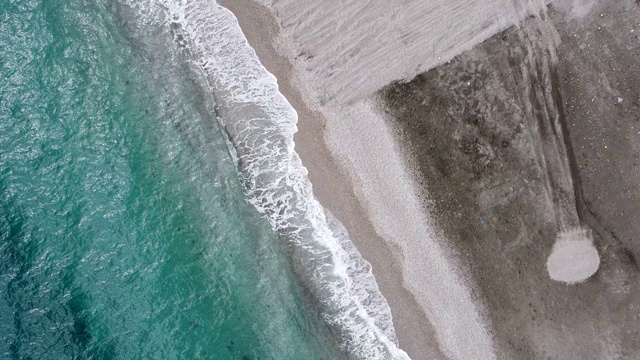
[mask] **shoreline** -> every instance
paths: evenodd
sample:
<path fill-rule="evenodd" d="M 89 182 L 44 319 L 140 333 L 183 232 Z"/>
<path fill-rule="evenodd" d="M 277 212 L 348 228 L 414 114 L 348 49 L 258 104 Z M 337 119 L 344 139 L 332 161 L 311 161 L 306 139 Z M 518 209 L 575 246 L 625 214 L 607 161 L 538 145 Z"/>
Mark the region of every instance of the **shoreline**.
<path fill-rule="evenodd" d="M 579 358 L 600 359 L 638 352 L 631 338 L 639 331 L 631 313 L 620 309 L 620 305 L 637 306 L 637 292 L 626 285 L 638 279 L 637 246 L 630 240 L 638 233 L 627 225 L 636 214 L 634 197 L 619 197 L 637 190 L 637 163 L 624 154 L 637 153 L 633 120 L 637 113 L 637 88 L 633 86 L 640 73 L 631 71 L 628 79 L 617 71 L 632 68 L 639 47 L 621 46 L 634 42 L 636 4 L 629 0 L 621 4 L 612 3 L 577 15 L 587 17 L 586 24 L 572 20 L 575 8 L 554 10 L 519 27 L 501 33 L 449 63 L 424 73 L 407 83 L 394 83 L 374 95 L 348 105 L 319 100 L 319 76 L 300 51 L 310 45 L 296 37 L 296 24 L 284 21 L 277 9 L 261 6 L 257 0 L 222 1 L 236 15 L 243 33 L 264 66 L 278 81 L 279 91 L 299 114 L 294 142 L 318 201 L 344 224 L 354 245 L 372 266 L 375 279 L 390 309 L 400 347 L 413 359 Z M 558 231 L 564 229 L 566 211 L 583 211 L 585 225 L 593 230 L 603 266 L 589 281 L 578 286 L 569 286 L 551 280 L 545 265 Z M 584 209 L 575 209 L 570 195 L 577 190 L 564 182 L 567 156 L 577 156 Z M 549 131 L 558 112 L 564 113 L 569 133 L 557 140 L 550 137 L 563 135 L 563 131 Z M 344 13 L 328 19 L 324 13 L 311 12 L 317 21 L 344 21 Z M 615 165 L 622 183 L 614 188 L 610 186 L 611 165 Z M 611 130 L 611 113 L 620 125 L 623 119 L 632 125 Z M 565 154 L 563 142 L 582 150 L 575 154 Z M 611 53 L 593 56 L 595 52 L 612 44 Z M 603 193 L 618 201 L 609 204 L 599 201 Z M 348 39 L 337 38 L 338 45 L 352 46 Z M 552 152 L 546 144 L 561 144 Z M 592 74 L 586 80 L 575 74 Z M 617 87 L 603 87 L 602 80 Z M 556 55 L 557 64 L 546 57 Z M 597 332 L 611 334 L 601 339 Z M 561 96 L 547 96 L 549 90 Z M 609 349 L 610 340 L 618 345 Z M 585 47 L 582 38 L 590 39 Z"/>
<path fill-rule="evenodd" d="M 433 327 L 412 293 L 403 286 L 403 256 L 387 242 L 375 231 L 367 212 L 354 193 L 354 185 L 349 177 L 333 157 L 324 139 L 326 122 L 323 114 L 310 108 L 304 101 L 300 92 L 293 83 L 293 65 L 275 49 L 273 42 L 279 31 L 278 26 L 267 9 L 251 0 L 223 0 L 218 3 L 234 13 L 249 43 L 253 48 L 264 67 L 278 79 L 279 90 L 287 99 L 298 114 L 298 132 L 294 135 L 295 149 L 306 169 L 316 197 L 325 208 L 338 218 L 348 231 L 350 238 L 365 260 L 371 264 L 373 273 L 380 289 L 391 309 L 395 331 L 401 348 L 414 360 L 427 359 L 441 359 L 446 358 L 439 348 Z"/>
<path fill-rule="evenodd" d="M 477 359 L 493 358 L 491 345 L 476 327 L 486 330 L 484 321 L 478 321 L 477 314 L 467 321 L 465 311 L 458 314 L 456 306 L 468 306 L 470 294 L 463 294 L 466 287 L 464 273 L 455 262 L 451 263 L 448 249 L 439 248 L 439 244 L 421 245 L 422 238 L 427 237 L 427 243 L 437 243 L 431 238 L 439 236 L 421 211 L 402 222 L 428 222 L 408 231 L 410 238 L 406 238 L 407 232 L 396 237 L 388 221 L 399 223 L 391 209 L 380 209 L 372 214 L 372 205 L 382 203 L 379 198 L 372 200 L 371 191 L 376 191 L 375 185 L 358 177 L 377 175 L 365 167 L 354 170 L 349 166 L 352 159 L 336 157 L 336 153 L 348 153 L 350 149 L 336 149 L 345 139 L 339 136 L 357 132 L 357 127 L 364 124 L 356 121 L 353 128 L 328 131 L 327 126 L 336 126 L 335 116 L 340 120 L 343 116 L 315 110 L 306 100 L 299 84 L 295 84 L 296 69 L 292 63 L 276 49 L 280 28 L 268 9 L 252 0 L 229 1 L 218 1 L 235 15 L 248 42 L 253 48 L 264 67 L 277 78 L 279 89 L 298 114 L 297 132 L 294 137 L 295 149 L 307 171 L 315 196 L 346 228 L 352 241 L 365 260 L 370 263 L 377 283 L 391 310 L 393 323 L 400 347 L 414 360 L 429 359 L 464 358 L 463 353 L 471 354 L 478 348 L 484 348 L 485 355 Z M 404 181 L 397 186 L 403 198 L 411 197 L 411 204 L 400 209 L 400 215 L 421 208 L 420 189 L 414 186 L 410 179 L 406 180 L 409 159 L 393 144 L 394 157 L 383 161 L 405 170 L 400 176 Z M 354 106 L 348 108 L 350 115 L 364 117 L 375 115 L 385 116 L 371 112 L 374 106 Z M 395 142 L 386 129 L 385 123 L 372 132 L 374 139 L 382 134 L 387 142 Z M 461 335 L 471 337 L 465 350 L 451 350 L 463 339 Z M 474 312 L 477 299 L 473 298 L 470 313 Z M 464 300 L 450 301 L 462 293 Z M 470 325 L 475 330 L 467 331 L 464 325 Z M 367 156 L 364 150 L 356 156 Z M 329 122 L 327 116 L 333 116 L 333 123 Z M 457 318 L 448 324 L 452 315 Z M 393 197 L 393 193 L 381 197 Z M 431 262 L 425 266 L 420 265 L 425 262 Z"/>

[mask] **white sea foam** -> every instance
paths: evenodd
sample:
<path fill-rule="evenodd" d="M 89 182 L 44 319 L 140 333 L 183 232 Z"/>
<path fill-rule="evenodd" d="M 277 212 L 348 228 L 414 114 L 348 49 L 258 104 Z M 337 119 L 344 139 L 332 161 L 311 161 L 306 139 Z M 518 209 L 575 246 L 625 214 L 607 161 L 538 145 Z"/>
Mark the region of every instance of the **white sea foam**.
<path fill-rule="evenodd" d="M 232 13 L 210 1 L 202 0 L 183 1 L 177 0 L 138 1 L 124 0 L 141 15 L 141 20 L 172 28 L 183 36 L 194 63 L 205 73 L 218 107 L 218 114 L 237 153 L 239 170 L 244 181 L 250 201 L 268 220 L 280 237 L 285 240 L 292 254 L 293 265 L 320 306 L 325 320 L 332 328 L 342 346 L 356 359 L 408 359 L 408 355 L 398 348 L 389 307 L 379 291 L 369 265 L 360 255 L 348 238 L 344 229 L 332 216 L 328 215 L 313 195 L 307 173 L 294 149 L 293 135 L 296 130 L 297 114 L 278 90 L 276 79 L 261 64 L 244 37 Z"/>

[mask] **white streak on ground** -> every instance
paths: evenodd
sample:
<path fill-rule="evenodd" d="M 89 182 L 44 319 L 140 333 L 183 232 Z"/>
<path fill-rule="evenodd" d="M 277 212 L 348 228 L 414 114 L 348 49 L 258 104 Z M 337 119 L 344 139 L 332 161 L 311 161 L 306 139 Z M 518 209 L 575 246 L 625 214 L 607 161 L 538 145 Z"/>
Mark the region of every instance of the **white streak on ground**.
<path fill-rule="evenodd" d="M 569 284 L 576 284 L 585 281 L 597 272 L 600 264 L 600 258 L 598 252 L 593 243 L 591 232 L 586 230 L 579 229 L 560 233 L 547 260 L 547 267 L 548 273 L 551 279 Z"/>

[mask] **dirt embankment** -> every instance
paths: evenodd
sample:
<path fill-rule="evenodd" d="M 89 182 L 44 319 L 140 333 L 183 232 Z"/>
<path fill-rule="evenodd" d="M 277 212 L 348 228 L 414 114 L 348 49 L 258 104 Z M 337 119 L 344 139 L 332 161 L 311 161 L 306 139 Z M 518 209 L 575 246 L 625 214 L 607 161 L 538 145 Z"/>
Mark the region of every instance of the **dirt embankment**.
<path fill-rule="evenodd" d="M 406 151 L 411 155 L 435 219 L 462 259 L 468 263 L 488 310 L 500 355 L 510 359 L 567 359 L 640 358 L 640 350 L 634 340 L 640 337 L 640 287 L 640 274 L 636 260 L 640 254 L 640 229 L 634 219 L 640 218 L 640 122 L 640 71 L 637 65 L 640 54 L 640 11 L 633 0 L 619 2 L 605 1 L 582 19 L 572 21 L 551 8 L 548 18 L 528 20 L 520 29 L 509 29 L 447 64 L 421 75 L 410 82 L 390 85 L 383 92 L 389 114 L 395 119 Z M 570 286 L 550 280 L 544 266 L 559 231 L 580 227 L 592 229 L 603 262 L 598 273 L 585 284 Z"/>

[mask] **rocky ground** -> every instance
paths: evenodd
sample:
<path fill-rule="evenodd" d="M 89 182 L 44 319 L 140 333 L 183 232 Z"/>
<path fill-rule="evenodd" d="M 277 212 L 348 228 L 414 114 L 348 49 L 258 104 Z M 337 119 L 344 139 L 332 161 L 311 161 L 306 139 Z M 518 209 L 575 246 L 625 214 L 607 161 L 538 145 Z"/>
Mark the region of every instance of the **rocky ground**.
<path fill-rule="evenodd" d="M 417 175 L 426 191 L 427 205 L 461 260 L 468 265 L 480 296 L 487 305 L 486 314 L 491 321 L 500 359 L 640 359 L 640 316 L 640 4 L 634 0 L 602 1 L 583 13 L 553 4 L 546 15 L 526 20 L 519 29 L 509 29 L 447 64 L 420 75 L 408 83 L 394 83 L 381 92 L 388 112 L 395 121 L 406 151 L 412 155 Z M 570 285 L 550 280 L 545 264 L 559 232 L 582 229 L 591 234 L 601 259 L 599 271 L 585 283 Z"/>

